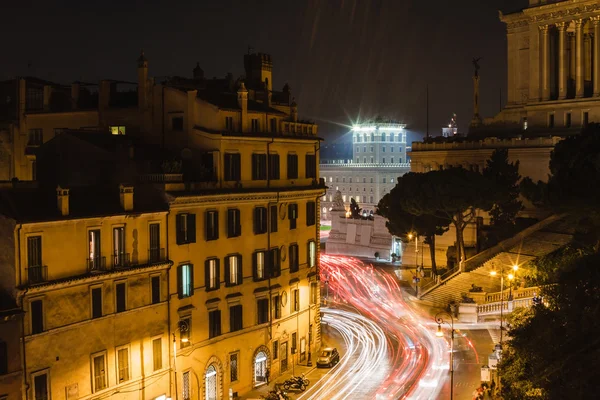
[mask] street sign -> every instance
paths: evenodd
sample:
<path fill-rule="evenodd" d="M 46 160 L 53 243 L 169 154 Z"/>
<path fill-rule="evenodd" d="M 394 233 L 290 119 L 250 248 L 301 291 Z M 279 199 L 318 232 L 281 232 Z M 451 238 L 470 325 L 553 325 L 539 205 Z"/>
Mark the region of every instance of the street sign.
<path fill-rule="evenodd" d="M 490 377 L 490 368 L 489 368 L 486 366 L 482 367 L 481 368 L 481 381 L 485 382 L 489 382 L 491 380 Z"/>

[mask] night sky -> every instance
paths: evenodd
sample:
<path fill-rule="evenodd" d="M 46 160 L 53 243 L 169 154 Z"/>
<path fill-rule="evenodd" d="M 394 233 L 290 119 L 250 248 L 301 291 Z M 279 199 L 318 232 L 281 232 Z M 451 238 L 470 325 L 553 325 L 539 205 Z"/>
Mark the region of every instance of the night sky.
<path fill-rule="evenodd" d="M 62 83 L 80 80 L 95 82 L 103 78 L 136 81 L 136 60 L 142 48 L 149 60 L 150 76 L 180 75 L 191 76 L 193 67 L 199 62 L 207 77 L 222 77 L 229 71 L 237 77 L 243 74 L 243 55 L 250 45 L 255 51 L 271 53 L 274 66 L 274 88 L 280 90 L 287 81 L 297 101 L 301 117 L 314 120 L 320 124 L 320 135 L 331 140 L 347 132 L 347 126 L 359 117 L 382 115 L 404 121 L 412 132 L 424 134 L 426 126 L 425 93 L 429 83 L 429 134 L 437 135 L 453 114 L 457 112 L 460 130 L 465 132 L 472 115 L 472 57 L 481 57 L 481 110 L 483 116 L 492 116 L 500 110 L 500 90 L 504 103 L 506 91 L 506 50 L 505 27 L 499 20 L 497 10 L 511 11 L 527 5 L 527 0 L 467 0 L 445 1 L 365 0 L 252 0 L 54 1 L 32 1 L 22 0 L 3 3 L 3 19 L 0 29 L 3 39 L 3 56 L 0 65 L 0 80 L 27 74 Z"/>

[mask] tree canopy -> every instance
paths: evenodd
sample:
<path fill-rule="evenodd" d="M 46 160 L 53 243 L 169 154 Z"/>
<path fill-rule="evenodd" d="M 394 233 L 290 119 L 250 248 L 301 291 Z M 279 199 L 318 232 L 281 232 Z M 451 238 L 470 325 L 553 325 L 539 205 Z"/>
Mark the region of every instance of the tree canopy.
<path fill-rule="evenodd" d="M 483 171 L 483 176 L 494 184 L 495 188 L 495 194 L 494 204 L 490 211 L 492 225 L 514 225 L 517 214 L 522 209 L 522 203 L 518 200 L 519 192 L 519 182 L 521 177 L 519 174 L 519 161 L 512 163 L 508 162 L 508 149 L 496 149 L 486 163 L 486 167 Z"/>

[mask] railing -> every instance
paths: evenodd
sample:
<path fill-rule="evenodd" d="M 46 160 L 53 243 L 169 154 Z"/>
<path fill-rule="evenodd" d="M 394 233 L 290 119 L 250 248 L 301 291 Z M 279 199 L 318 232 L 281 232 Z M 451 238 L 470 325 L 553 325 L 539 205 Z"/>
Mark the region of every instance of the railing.
<path fill-rule="evenodd" d="M 87 260 L 88 272 L 102 272 L 107 270 L 106 265 L 106 257 L 104 256 L 95 256 L 97 257 L 88 258 Z"/>
<path fill-rule="evenodd" d="M 138 176 L 139 181 L 143 183 L 176 183 L 183 182 L 183 174 L 146 174 Z"/>
<path fill-rule="evenodd" d="M 503 313 L 510 313 L 518 308 L 529 308 L 534 304 L 533 297 L 529 297 L 513 300 L 509 300 L 501 302 L 488 303 L 479 305 L 477 305 L 477 311 L 478 315 L 489 315 L 500 314 L 501 308 Z"/>
<path fill-rule="evenodd" d="M 130 266 L 130 253 L 122 253 L 118 254 L 113 254 L 112 257 L 112 264 L 114 268 L 126 268 Z"/>
<path fill-rule="evenodd" d="M 490 137 L 483 140 L 475 141 L 448 142 L 432 143 L 413 142 L 411 151 L 457 150 L 464 149 L 504 148 L 543 147 L 554 147 L 561 138 L 557 137 L 547 137 L 529 138 L 517 139 L 519 138 L 503 139 Z"/>
<path fill-rule="evenodd" d="M 420 291 L 421 291 L 420 296 L 423 296 L 429 290 L 438 285 L 440 285 L 445 281 L 451 278 L 460 272 L 460 267 L 457 266 L 449 270 L 445 273 L 435 278 L 431 281 L 421 286 Z"/>
<path fill-rule="evenodd" d="M 353 162 L 349 163 L 327 164 L 322 163 L 318 166 L 322 170 L 326 169 L 347 168 L 355 167 L 362 168 L 375 168 L 373 167 L 382 168 L 410 168 L 412 164 L 408 163 L 358 163 Z"/>
<path fill-rule="evenodd" d="M 47 281 L 47 266 L 31 266 L 26 269 L 27 274 L 27 278 L 28 284 L 36 284 L 41 283 Z"/>
<path fill-rule="evenodd" d="M 151 264 L 159 263 L 167 261 L 166 260 L 165 249 L 163 248 L 150 248 L 148 252 L 148 263 Z"/>

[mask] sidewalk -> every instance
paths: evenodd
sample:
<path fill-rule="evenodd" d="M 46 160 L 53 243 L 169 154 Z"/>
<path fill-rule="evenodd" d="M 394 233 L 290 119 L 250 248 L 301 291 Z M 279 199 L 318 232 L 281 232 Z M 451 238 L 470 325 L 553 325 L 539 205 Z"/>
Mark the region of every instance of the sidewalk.
<path fill-rule="evenodd" d="M 321 351 L 319 350 L 312 352 L 312 367 L 307 366 L 305 361 L 300 364 L 296 364 L 292 370 L 291 365 L 286 372 L 276 377 L 271 377 L 269 385 L 265 384 L 249 392 L 242 394 L 238 399 L 251 400 L 259 400 L 268 394 L 268 392 L 274 388 L 275 384 L 281 384 L 294 375 L 299 376 L 305 374 L 306 378 L 310 380 L 310 384 L 307 390 L 308 392 L 330 369 L 326 368 L 316 369 L 316 360 Z M 334 330 L 327 327 L 327 325 L 322 325 L 321 334 L 321 348 L 332 347 L 337 347 L 342 357 L 345 353 L 345 344 L 340 336 Z M 293 399 L 306 392 L 302 392 L 290 390 L 287 394 Z"/>

